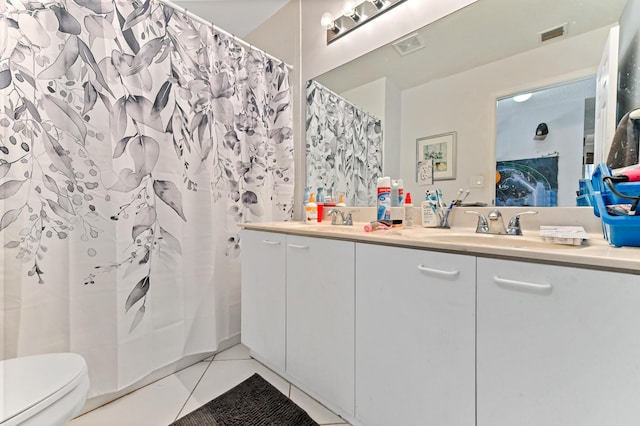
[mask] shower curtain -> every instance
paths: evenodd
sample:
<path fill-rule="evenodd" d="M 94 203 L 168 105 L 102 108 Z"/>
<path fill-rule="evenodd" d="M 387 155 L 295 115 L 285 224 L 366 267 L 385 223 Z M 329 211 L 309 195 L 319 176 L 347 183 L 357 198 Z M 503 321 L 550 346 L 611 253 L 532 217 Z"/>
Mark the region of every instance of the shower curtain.
<path fill-rule="evenodd" d="M 2 288 L 1 299 L 2 358 L 68 350 L 82 354 L 88 362 L 91 384 L 90 397 L 116 391 L 187 355 L 215 351 L 219 343 L 240 334 L 239 250 L 238 223 L 291 219 L 293 199 L 293 151 L 289 80 L 287 66 L 268 59 L 264 54 L 242 48 L 236 41 L 161 4 L 149 1 L 109 0 L 64 0 L 50 1 L 2 0 L 0 13 L 0 228 Z"/>
<path fill-rule="evenodd" d="M 306 158 L 307 184 L 313 193 L 320 187 L 334 195 L 345 194 L 345 201 L 348 206 L 375 206 L 377 197 L 377 178 L 382 176 L 382 128 L 380 120 L 331 91 L 317 82 L 311 80 L 307 82 L 306 131 Z"/>

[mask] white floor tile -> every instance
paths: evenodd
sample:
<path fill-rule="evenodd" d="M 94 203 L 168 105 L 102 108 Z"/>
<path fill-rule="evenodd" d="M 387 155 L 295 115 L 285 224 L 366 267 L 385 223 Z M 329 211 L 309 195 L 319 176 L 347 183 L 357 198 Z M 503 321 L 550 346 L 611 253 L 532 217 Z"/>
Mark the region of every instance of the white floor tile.
<path fill-rule="evenodd" d="M 215 355 L 213 359 L 217 361 L 224 360 L 245 360 L 250 359 L 250 352 L 249 348 L 242 344 L 238 344 L 230 348 Z"/>
<path fill-rule="evenodd" d="M 210 364 L 205 362 L 199 362 L 174 374 L 153 383 L 75 419 L 70 422 L 68 426 L 111 426 L 168 425 L 174 421 L 191 392 Z"/>
<path fill-rule="evenodd" d="M 110 426 L 167 425 L 208 402 L 250 377 L 255 373 L 259 374 L 308 413 L 319 425 L 347 425 L 348 423 L 305 394 L 299 389 L 291 385 L 284 379 L 257 361 L 250 358 L 249 350 L 246 346 L 239 344 L 214 356 L 213 361 L 197 363 L 177 373 L 149 385 L 73 420 L 68 426 Z"/>
<path fill-rule="evenodd" d="M 255 373 L 259 374 L 266 380 L 288 397 L 290 384 L 285 380 L 261 364 L 254 360 L 220 361 L 215 360 L 211 363 L 209 368 L 193 392 L 187 403 L 181 412 L 180 417 L 196 409 L 250 377 Z"/>
<path fill-rule="evenodd" d="M 347 424 L 346 421 L 332 412 L 315 400 L 296 387 L 292 385 L 290 399 L 309 414 L 312 419 L 321 425 L 334 424 Z"/>

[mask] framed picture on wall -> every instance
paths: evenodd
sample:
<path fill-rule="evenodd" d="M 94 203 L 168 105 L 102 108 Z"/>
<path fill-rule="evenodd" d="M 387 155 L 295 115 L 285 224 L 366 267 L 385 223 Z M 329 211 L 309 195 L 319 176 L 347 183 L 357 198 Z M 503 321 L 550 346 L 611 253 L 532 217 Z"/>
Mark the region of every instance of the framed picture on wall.
<path fill-rule="evenodd" d="M 450 180 L 456 178 L 456 132 L 451 132 L 437 135 L 418 138 L 416 142 L 417 148 L 416 158 L 418 166 L 428 160 L 433 160 L 433 180 Z"/>

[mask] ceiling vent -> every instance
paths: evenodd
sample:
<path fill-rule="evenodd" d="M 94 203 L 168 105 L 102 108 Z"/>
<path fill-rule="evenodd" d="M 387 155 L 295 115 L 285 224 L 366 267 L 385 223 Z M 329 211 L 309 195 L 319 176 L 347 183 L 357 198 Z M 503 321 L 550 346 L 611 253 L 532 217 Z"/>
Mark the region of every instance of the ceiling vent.
<path fill-rule="evenodd" d="M 408 54 L 423 48 L 425 45 L 422 40 L 422 39 L 418 33 L 414 33 L 397 41 L 392 44 L 395 50 L 402 56 L 404 56 Z"/>
<path fill-rule="evenodd" d="M 543 43 L 552 39 L 560 37 L 565 36 L 567 32 L 567 23 L 562 25 L 555 28 L 544 31 L 540 33 L 540 39 L 542 43 Z"/>

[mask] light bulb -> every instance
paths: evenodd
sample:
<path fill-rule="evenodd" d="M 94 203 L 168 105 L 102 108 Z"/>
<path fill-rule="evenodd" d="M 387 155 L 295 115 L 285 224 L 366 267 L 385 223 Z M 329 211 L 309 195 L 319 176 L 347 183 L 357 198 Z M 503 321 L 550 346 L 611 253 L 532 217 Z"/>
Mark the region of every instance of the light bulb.
<path fill-rule="evenodd" d="M 352 0 L 347 0 L 344 5 L 342 11 L 343 15 L 348 16 L 353 16 L 355 13 L 355 2 Z"/>
<path fill-rule="evenodd" d="M 514 96 L 513 99 L 516 102 L 524 102 L 531 98 L 532 97 L 532 93 L 524 93 L 526 94 L 522 94 Z"/>
<path fill-rule="evenodd" d="M 373 4 L 378 10 L 382 9 L 385 5 L 385 1 L 383 0 L 370 0 Z"/>
<path fill-rule="evenodd" d="M 333 15 L 331 13 L 327 12 L 322 15 L 321 20 L 321 24 L 325 29 L 329 30 L 334 28 L 335 27 Z"/>

